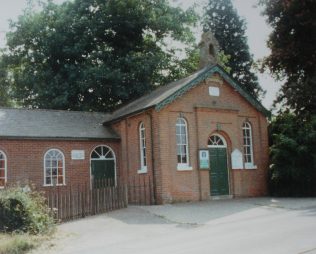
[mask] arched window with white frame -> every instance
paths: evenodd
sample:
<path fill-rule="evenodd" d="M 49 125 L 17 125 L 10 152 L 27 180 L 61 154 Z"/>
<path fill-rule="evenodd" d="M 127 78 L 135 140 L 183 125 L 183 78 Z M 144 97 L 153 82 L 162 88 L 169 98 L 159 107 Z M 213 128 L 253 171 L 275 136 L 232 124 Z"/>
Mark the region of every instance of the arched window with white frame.
<path fill-rule="evenodd" d="M 114 152 L 111 147 L 110 147 L 106 145 L 100 145 L 96 147 L 95 147 L 90 156 L 91 176 L 91 180 L 92 186 L 96 187 L 99 186 L 99 182 L 106 181 L 108 185 L 115 186 L 117 182 L 116 176 L 117 178 L 116 169 L 116 157 Z"/>
<path fill-rule="evenodd" d="M 253 150 L 252 130 L 251 124 L 248 122 L 244 122 L 242 129 L 243 131 L 243 146 L 244 156 L 245 168 L 249 168 L 253 166 L 254 165 Z"/>
<path fill-rule="evenodd" d="M 45 153 L 44 158 L 44 185 L 47 186 L 56 186 L 65 185 L 65 160 L 64 155 L 60 150 L 56 149 L 50 149 Z"/>
<path fill-rule="evenodd" d="M 140 166 L 141 166 L 139 171 L 137 172 L 142 173 L 146 173 L 147 171 L 147 164 L 146 147 L 146 133 L 145 126 L 143 122 L 141 122 L 139 126 L 139 137 L 140 155 Z"/>
<path fill-rule="evenodd" d="M 2 151 L 0 149 L 0 189 L 5 187 L 7 180 L 7 159 L 6 154 Z"/>
<path fill-rule="evenodd" d="M 176 133 L 177 153 L 177 157 L 178 169 L 188 169 L 189 163 L 189 155 L 188 138 L 187 121 L 183 118 L 181 117 L 177 119 L 176 126 Z"/>

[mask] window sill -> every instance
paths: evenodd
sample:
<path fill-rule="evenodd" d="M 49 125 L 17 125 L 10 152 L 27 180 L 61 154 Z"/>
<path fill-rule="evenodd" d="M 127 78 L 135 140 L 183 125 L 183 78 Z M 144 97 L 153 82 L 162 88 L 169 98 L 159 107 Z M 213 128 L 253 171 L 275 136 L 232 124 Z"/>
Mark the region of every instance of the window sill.
<path fill-rule="evenodd" d="M 66 184 L 50 185 L 44 184 L 43 187 L 55 187 L 66 186 Z"/>
<path fill-rule="evenodd" d="M 145 167 L 140 169 L 136 172 L 139 174 L 143 174 L 147 173 L 147 167 Z"/>
<path fill-rule="evenodd" d="M 192 171 L 193 169 L 191 166 L 187 165 L 183 165 L 179 164 L 181 165 L 178 164 L 177 166 L 177 170 L 180 171 Z"/>
<path fill-rule="evenodd" d="M 249 164 L 245 163 L 245 167 L 243 168 L 248 169 L 257 169 L 257 166 L 253 164 Z"/>

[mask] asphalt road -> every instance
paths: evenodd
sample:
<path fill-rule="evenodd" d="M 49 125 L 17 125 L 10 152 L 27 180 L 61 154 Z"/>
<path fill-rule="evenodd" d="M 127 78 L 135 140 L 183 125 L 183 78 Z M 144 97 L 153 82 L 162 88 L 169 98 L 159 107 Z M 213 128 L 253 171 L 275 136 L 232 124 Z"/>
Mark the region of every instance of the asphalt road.
<path fill-rule="evenodd" d="M 146 207 L 133 207 L 60 225 L 54 239 L 49 244 L 45 244 L 33 253 L 86 254 L 128 254 L 134 253 L 141 254 L 205 254 L 229 253 L 274 254 L 309 254 L 316 253 L 316 199 L 286 199 L 256 198 L 254 199 L 243 199 L 225 200 Z"/>

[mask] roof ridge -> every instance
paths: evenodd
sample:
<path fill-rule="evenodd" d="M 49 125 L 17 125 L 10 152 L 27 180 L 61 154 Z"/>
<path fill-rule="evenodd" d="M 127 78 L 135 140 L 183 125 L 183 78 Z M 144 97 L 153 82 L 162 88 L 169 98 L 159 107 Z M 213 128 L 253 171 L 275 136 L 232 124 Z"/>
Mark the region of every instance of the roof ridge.
<path fill-rule="evenodd" d="M 187 76 L 177 80 L 174 80 L 163 85 L 158 85 L 157 87 L 152 90 L 148 91 L 144 94 L 134 99 L 120 105 L 119 105 L 110 113 L 111 115 L 120 110 L 126 106 L 135 102 L 136 101 L 146 97 L 147 96 L 153 93 L 157 93 L 161 90 L 167 87 L 168 86 L 170 86 L 176 82 L 178 82 L 184 79 L 186 79 L 192 75 L 194 75 L 197 71 Z"/>
<path fill-rule="evenodd" d="M 215 73 L 219 73 L 228 84 L 232 87 L 253 106 L 259 111 L 265 115 L 270 117 L 271 112 L 262 105 L 261 101 L 251 94 L 223 69 L 220 65 L 216 64 L 217 65 L 208 65 L 201 69 L 184 78 L 171 82 L 156 89 L 128 103 L 116 110 L 112 112 L 108 120 L 103 123 L 107 124 L 127 116 L 147 110 L 151 108 L 155 108 L 155 110 L 159 111 L 167 105 L 171 103 L 176 99 L 181 96 L 189 90 L 199 84 L 203 80 Z"/>
<path fill-rule="evenodd" d="M 26 111 L 30 111 L 49 112 L 55 112 L 70 113 L 74 113 L 83 114 L 81 113 L 90 114 L 101 114 L 108 115 L 112 114 L 108 112 L 90 111 L 86 111 L 72 110 L 68 110 L 52 109 L 34 108 L 22 108 L 6 107 L 0 106 L 0 111 L 1 109 L 8 110 L 13 110 Z"/>
<path fill-rule="evenodd" d="M 128 106 L 140 100 L 145 99 L 151 95 L 152 94 L 158 93 L 165 90 L 182 81 L 189 79 L 193 76 L 197 74 L 199 72 L 203 72 L 211 67 L 209 66 L 207 66 L 194 72 L 189 75 L 184 77 L 177 80 L 174 80 L 170 82 L 163 85 L 160 85 L 154 89 L 142 95 L 137 98 L 118 106 L 116 109 L 111 112 L 111 116 L 115 115 L 115 113 L 116 113 Z"/>

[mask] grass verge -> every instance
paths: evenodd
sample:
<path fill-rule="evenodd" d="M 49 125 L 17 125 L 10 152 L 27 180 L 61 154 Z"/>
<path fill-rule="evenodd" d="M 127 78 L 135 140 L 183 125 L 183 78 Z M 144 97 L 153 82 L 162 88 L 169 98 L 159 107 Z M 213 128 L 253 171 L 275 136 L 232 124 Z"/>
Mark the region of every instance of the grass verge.
<path fill-rule="evenodd" d="M 39 246 L 40 242 L 42 242 L 43 238 L 43 236 L 33 236 L 26 234 L 1 234 L 0 232 L 0 254 L 23 254 Z"/>

